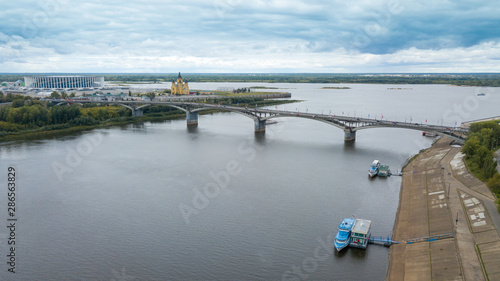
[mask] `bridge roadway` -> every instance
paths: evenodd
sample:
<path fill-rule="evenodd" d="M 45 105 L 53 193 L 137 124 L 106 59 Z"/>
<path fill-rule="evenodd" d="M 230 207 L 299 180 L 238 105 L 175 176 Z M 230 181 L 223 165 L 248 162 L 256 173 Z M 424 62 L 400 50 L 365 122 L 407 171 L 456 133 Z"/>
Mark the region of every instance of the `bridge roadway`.
<path fill-rule="evenodd" d="M 209 110 L 214 109 L 238 113 L 253 119 L 255 123 L 255 133 L 265 132 L 266 120 L 285 117 L 305 118 L 318 121 L 323 122 L 344 130 L 344 141 L 354 141 L 356 136 L 356 131 L 364 129 L 388 127 L 386 128 L 400 128 L 416 130 L 434 133 L 438 135 L 446 136 L 461 143 L 465 141 L 465 136 L 468 132 L 469 128 L 457 127 L 451 127 L 435 125 L 413 123 L 355 117 L 331 115 L 313 113 L 256 108 L 240 107 L 215 104 L 188 102 L 164 101 L 126 101 L 122 100 L 110 101 L 70 100 L 52 100 L 56 105 L 93 103 L 98 104 L 116 104 L 129 108 L 132 112 L 132 116 L 141 117 L 143 108 L 154 105 L 161 105 L 173 107 L 186 112 L 187 126 L 198 126 L 198 112 L 204 110 Z"/>

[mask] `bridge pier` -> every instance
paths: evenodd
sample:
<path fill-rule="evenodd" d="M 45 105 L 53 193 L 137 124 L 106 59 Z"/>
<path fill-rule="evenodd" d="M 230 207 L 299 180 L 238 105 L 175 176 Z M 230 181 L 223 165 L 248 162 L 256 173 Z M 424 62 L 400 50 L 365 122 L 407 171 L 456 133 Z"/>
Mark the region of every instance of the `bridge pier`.
<path fill-rule="evenodd" d="M 197 126 L 198 124 L 198 112 L 194 112 L 186 111 L 186 114 L 187 126 Z"/>
<path fill-rule="evenodd" d="M 266 124 L 266 120 L 255 119 L 255 133 L 264 133 L 265 131 Z"/>
<path fill-rule="evenodd" d="M 143 116 L 143 111 L 144 110 L 140 109 L 131 108 L 132 113 L 132 117 L 139 117 Z"/>
<path fill-rule="evenodd" d="M 347 142 L 354 142 L 356 137 L 356 131 L 352 131 L 350 128 L 345 128 L 347 129 L 344 129 L 345 134 L 344 137 L 344 141 Z"/>

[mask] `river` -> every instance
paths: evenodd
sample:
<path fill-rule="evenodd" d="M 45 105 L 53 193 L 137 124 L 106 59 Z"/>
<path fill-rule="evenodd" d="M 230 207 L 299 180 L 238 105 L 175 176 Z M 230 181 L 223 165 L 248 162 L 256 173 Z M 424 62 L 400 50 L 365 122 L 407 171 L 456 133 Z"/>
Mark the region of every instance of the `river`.
<path fill-rule="evenodd" d="M 343 131 L 324 123 L 298 118 L 277 118 L 278 123 L 267 127 L 265 136 L 255 137 L 253 120 L 235 113 L 200 115 L 198 128 L 188 130 L 184 119 L 94 130 L 56 138 L 5 143 L 0 146 L 0 167 L 4 189 L 0 196 L 1 218 L 7 227 L 7 168 L 14 167 L 16 171 L 16 274 L 8 272 L 8 227 L 0 228 L 1 280 L 384 280 L 388 265 L 388 248 L 372 244 L 365 250 L 348 248 L 339 254 L 333 251 L 332 240 L 342 219 L 352 216 L 372 220 L 372 235 L 391 235 L 399 199 L 400 177 L 368 179 L 368 166 L 375 158 L 390 166 L 394 173 L 410 156 L 429 146 L 434 139 L 422 136 L 421 132 L 402 129 L 371 129 L 358 131 L 355 144 L 344 144 Z M 190 83 L 190 89 L 214 90 L 218 87 L 270 86 L 280 88 L 272 91 L 286 91 L 303 102 L 276 106 L 281 109 L 375 118 L 452 126 L 470 120 L 498 115 L 499 89 L 440 85 L 342 85 L 352 89 L 320 89 L 333 84 L 199 83 Z M 476 96 L 483 91 L 487 96 Z"/>

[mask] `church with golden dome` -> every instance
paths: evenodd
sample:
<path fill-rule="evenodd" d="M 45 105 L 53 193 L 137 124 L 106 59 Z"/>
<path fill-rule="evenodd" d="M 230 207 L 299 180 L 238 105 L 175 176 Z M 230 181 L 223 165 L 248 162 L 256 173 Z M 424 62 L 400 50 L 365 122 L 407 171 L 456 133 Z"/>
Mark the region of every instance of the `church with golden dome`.
<path fill-rule="evenodd" d="M 174 77 L 171 88 L 171 94 L 174 95 L 178 94 L 181 95 L 189 95 L 189 87 L 187 79 L 184 82 L 180 73 L 180 71 L 177 78 L 177 82 Z"/>

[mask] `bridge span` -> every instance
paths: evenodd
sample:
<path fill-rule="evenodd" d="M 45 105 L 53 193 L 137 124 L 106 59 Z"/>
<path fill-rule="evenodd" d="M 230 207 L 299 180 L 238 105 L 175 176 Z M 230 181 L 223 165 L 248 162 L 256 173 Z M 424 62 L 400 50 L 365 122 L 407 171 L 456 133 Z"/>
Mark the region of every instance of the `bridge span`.
<path fill-rule="evenodd" d="M 114 101 L 68 100 L 53 100 L 57 105 L 72 104 L 83 104 L 87 103 L 100 104 L 114 104 L 123 106 L 132 110 L 132 116 L 138 117 L 142 116 L 143 108 L 154 105 L 162 105 L 176 108 L 185 112 L 188 126 L 198 126 L 198 112 L 204 110 L 211 110 L 215 109 L 225 111 L 234 112 L 253 119 L 255 124 L 255 133 L 265 133 L 266 121 L 270 119 L 287 117 L 304 118 L 322 122 L 344 130 L 344 139 L 346 142 L 355 140 L 357 131 L 362 129 L 379 128 L 398 128 L 409 129 L 434 133 L 442 136 L 446 136 L 461 143 L 464 142 L 469 129 L 462 127 L 454 127 L 404 122 L 372 119 L 368 118 L 330 115 L 313 113 L 304 113 L 300 112 L 257 108 L 253 108 L 204 103 L 168 101 L 134 101 L 118 100 Z"/>

